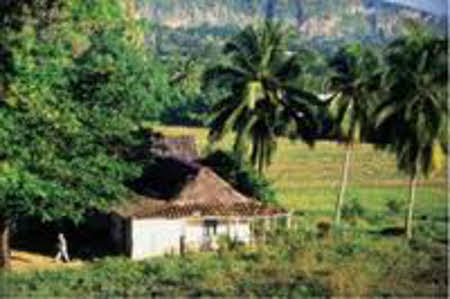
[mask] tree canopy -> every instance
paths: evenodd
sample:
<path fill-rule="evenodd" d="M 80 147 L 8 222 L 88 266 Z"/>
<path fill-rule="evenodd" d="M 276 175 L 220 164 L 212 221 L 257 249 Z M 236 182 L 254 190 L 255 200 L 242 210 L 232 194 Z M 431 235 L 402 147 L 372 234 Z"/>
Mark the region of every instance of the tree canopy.
<path fill-rule="evenodd" d="M 1 21 L 2 59 L 0 63 L 2 70 L 0 108 L 0 210 L 2 219 L 30 215 L 46 220 L 67 217 L 76 221 L 81 219 L 86 210 L 94 208 L 105 209 L 114 201 L 122 198 L 128 191 L 125 183 L 140 174 L 140 165 L 130 160 L 124 153 L 123 148 L 137 145 L 145 141 L 135 137 L 141 122 L 152 118 L 159 108 L 163 100 L 156 90 L 159 83 L 152 71 L 152 57 L 146 53 L 140 38 L 139 25 L 130 12 L 130 2 L 97 0 L 88 2 L 82 1 L 8 1 L 2 4 Z"/>

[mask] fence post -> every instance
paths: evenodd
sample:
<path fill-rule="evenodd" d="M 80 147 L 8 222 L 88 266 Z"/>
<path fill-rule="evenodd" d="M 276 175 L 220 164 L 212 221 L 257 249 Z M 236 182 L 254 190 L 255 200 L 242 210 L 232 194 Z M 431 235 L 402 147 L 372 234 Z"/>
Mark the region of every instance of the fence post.
<path fill-rule="evenodd" d="M 180 238 L 180 255 L 183 256 L 185 255 L 186 249 L 186 237 L 185 235 L 181 235 Z"/>
<path fill-rule="evenodd" d="M 249 245 L 252 246 L 254 245 L 254 241 L 255 237 L 254 234 L 254 230 L 253 217 L 249 217 L 249 233 L 250 231 L 249 240 Z"/>
<path fill-rule="evenodd" d="M 266 244 L 267 238 L 267 233 L 269 232 L 270 228 L 270 220 L 267 216 L 263 216 L 263 244 Z"/>

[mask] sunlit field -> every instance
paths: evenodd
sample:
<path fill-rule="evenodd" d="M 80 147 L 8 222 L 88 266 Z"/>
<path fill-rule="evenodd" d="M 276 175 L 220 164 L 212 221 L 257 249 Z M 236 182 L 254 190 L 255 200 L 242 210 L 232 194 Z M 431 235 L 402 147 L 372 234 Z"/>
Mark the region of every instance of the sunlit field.
<path fill-rule="evenodd" d="M 339 190 L 341 173 L 345 152 L 344 146 L 334 142 L 325 141 L 319 142 L 312 148 L 300 142 L 295 142 L 281 138 L 272 164 L 267 171 L 267 175 L 274 183 L 280 193 L 282 205 L 287 208 L 302 211 L 306 211 L 316 214 L 330 215 L 333 210 L 335 200 Z M 358 144 L 355 148 L 352 158 L 349 186 L 347 198 L 358 198 L 362 205 L 371 212 L 387 212 L 386 203 L 391 200 L 406 200 L 408 196 L 408 176 L 397 170 L 394 154 L 379 150 L 368 144 Z M 446 172 L 442 170 L 432 174 L 429 178 L 422 180 L 418 189 L 417 214 L 446 214 Z M 159 126 L 154 129 L 168 135 L 195 135 L 200 153 L 204 153 L 208 150 L 207 129 L 197 128 Z M 228 136 L 216 147 L 223 148 L 230 148 L 232 141 L 232 136 Z"/>

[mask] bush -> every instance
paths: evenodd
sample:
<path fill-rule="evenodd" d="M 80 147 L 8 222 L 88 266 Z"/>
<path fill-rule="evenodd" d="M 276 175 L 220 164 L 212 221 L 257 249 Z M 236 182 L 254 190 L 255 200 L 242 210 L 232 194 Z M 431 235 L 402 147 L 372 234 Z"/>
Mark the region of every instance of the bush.
<path fill-rule="evenodd" d="M 250 165 L 243 161 L 243 160 L 239 154 L 232 152 L 226 152 L 218 150 L 220 151 L 214 151 L 200 162 L 204 165 L 210 167 L 219 175 L 228 182 L 235 188 L 242 193 L 250 197 L 253 197 L 265 203 L 277 204 L 277 193 L 269 180 L 254 170 Z"/>
<path fill-rule="evenodd" d="M 395 198 L 391 198 L 386 202 L 386 206 L 391 213 L 394 214 L 399 214 L 403 212 L 405 208 L 405 202 L 401 200 Z"/>
<path fill-rule="evenodd" d="M 342 216 L 345 217 L 358 216 L 362 217 L 366 214 L 366 210 L 365 209 L 360 202 L 359 198 L 357 197 L 352 197 L 350 200 L 345 203 L 342 209 Z"/>

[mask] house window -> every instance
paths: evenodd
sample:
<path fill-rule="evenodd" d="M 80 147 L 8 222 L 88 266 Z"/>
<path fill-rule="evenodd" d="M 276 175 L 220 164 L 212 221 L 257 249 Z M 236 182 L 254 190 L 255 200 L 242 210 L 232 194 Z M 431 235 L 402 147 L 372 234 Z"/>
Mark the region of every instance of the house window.
<path fill-rule="evenodd" d="M 205 235 L 208 236 L 212 236 L 217 234 L 217 219 L 206 219 L 204 222 L 205 231 Z"/>

